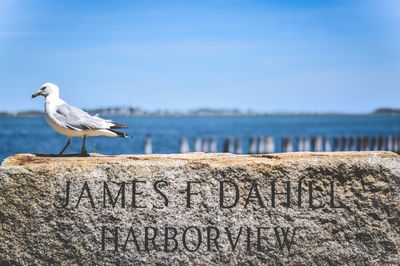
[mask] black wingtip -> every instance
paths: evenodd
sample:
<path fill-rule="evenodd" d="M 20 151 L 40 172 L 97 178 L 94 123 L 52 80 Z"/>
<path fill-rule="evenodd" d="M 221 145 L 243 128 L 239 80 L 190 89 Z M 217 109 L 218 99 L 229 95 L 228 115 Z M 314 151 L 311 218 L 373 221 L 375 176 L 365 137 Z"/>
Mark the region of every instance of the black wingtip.
<path fill-rule="evenodd" d="M 127 138 L 128 136 L 128 134 L 121 132 L 109 129 L 109 131 L 113 132 L 113 133 L 117 134 L 118 137 Z"/>
<path fill-rule="evenodd" d="M 114 129 L 124 129 L 129 127 L 126 125 L 113 122 L 113 125 L 109 128 Z"/>

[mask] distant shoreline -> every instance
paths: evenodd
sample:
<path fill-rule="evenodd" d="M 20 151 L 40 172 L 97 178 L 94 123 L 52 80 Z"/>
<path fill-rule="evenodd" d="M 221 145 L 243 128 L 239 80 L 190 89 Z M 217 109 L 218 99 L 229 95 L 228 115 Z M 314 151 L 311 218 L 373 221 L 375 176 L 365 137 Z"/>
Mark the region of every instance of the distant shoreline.
<path fill-rule="evenodd" d="M 275 116 L 279 115 L 283 116 L 292 115 L 296 116 L 329 115 L 400 115 L 400 109 L 390 108 L 380 108 L 368 113 L 356 113 L 334 112 L 267 112 L 243 111 L 236 109 L 214 109 L 204 108 L 188 111 L 170 111 L 166 110 L 146 111 L 138 108 L 126 107 L 110 107 L 108 108 L 84 109 L 92 115 L 97 114 L 103 116 Z M 35 117 L 42 116 L 44 112 L 33 110 L 29 111 L 9 112 L 0 112 L 0 117 Z"/>

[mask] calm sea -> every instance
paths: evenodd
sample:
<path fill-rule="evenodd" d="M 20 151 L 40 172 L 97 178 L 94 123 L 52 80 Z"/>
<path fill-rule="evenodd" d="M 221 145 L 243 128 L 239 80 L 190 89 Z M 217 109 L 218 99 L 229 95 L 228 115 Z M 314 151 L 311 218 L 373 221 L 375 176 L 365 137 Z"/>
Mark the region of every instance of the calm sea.
<path fill-rule="evenodd" d="M 87 147 L 89 152 L 97 152 L 105 154 L 138 154 L 143 153 L 145 135 L 151 134 L 153 142 L 153 153 L 177 153 L 179 149 L 179 138 L 185 135 L 189 140 L 191 151 L 196 137 L 216 137 L 218 145 L 218 150 L 222 150 L 222 142 L 225 137 L 239 137 L 243 138 L 244 151 L 246 151 L 249 137 L 268 136 L 274 136 L 278 153 L 280 146 L 280 138 L 284 137 L 311 136 L 315 135 L 328 137 L 339 136 L 393 135 L 400 135 L 400 116 L 368 115 L 272 115 L 269 116 L 234 116 L 230 117 L 212 116 L 180 117 L 151 116 L 147 117 L 108 117 L 116 121 L 129 125 L 129 129 L 125 130 L 132 138 L 127 139 L 98 137 L 88 139 Z M 58 153 L 67 139 L 53 131 L 46 123 L 44 117 L 1 117 L 0 122 L 0 160 L 17 153 Z M 71 145 L 66 152 L 75 153 L 80 152 L 81 139 L 74 138 Z"/>

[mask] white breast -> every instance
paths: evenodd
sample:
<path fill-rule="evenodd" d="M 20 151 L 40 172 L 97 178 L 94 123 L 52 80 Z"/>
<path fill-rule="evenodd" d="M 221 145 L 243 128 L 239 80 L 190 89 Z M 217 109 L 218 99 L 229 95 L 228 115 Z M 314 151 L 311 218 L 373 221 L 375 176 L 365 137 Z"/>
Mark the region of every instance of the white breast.
<path fill-rule="evenodd" d="M 81 137 L 85 135 L 86 134 L 82 131 L 78 131 L 69 129 L 65 127 L 58 125 L 55 121 L 54 123 L 53 119 L 46 114 L 46 120 L 49 125 L 57 132 L 63 135 L 70 137 Z"/>
<path fill-rule="evenodd" d="M 72 130 L 64 126 L 57 122 L 54 116 L 55 113 L 58 105 L 65 103 L 64 101 L 57 97 L 51 97 L 51 95 L 50 94 L 47 98 L 46 96 L 45 105 L 45 115 L 47 123 L 57 132 L 63 135 L 70 137 L 81 137 L 85 134 L 81 131 Z"/>

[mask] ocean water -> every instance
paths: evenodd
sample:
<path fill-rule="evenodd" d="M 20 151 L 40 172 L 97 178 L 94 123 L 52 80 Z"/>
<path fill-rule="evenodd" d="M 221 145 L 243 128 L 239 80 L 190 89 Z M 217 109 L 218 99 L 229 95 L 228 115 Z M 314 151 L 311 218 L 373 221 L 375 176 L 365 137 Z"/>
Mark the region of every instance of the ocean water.
<path fill-rule="evenodd" d="M 218 151 L 222 151 L 223 139 L 227 137 L 242 138 L 245 153 L 248 148 L 248 141 L 249 137 L 268 136 L 274 136 L 276 152 L 280 152 L 280 142 L 282 137 L 314 136 L 323 136 L 331 138 L 335 136 L 347 136 L 400 135 L 400 116 L 380 115 L 271 115 L 267 116 L 199 116 L 191 117 L 185 116 L 179 117 L 173 116 L 107 117 L 118 122 L 129 125 L 129 129 L 123 130 L 132 137 L 128 139 L 102 137 L 88 138 L 87 146 L 88 152 L 96 152 L 104 154 L 138 154 L 143 153 L 145 136 L 151 133 L 153 144 L 153 153 L 179 153 L 179 140 L 183 135 L 189 139 L 190 149 L 194 149 L 194 138 L 199 137 L 215 137 L 217 141 Z M 17 153 L 44 153 L 54 154 L 59 152 L 65 143 L 66 138 L 53 131 L 47 124 L 44 117 L 0 117 L 0 160 Z M 78 138 L 74 138 L 66 153 L 79 153 L 82 140 Z"/>

